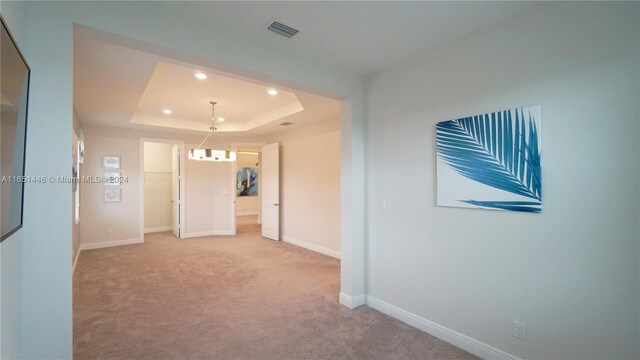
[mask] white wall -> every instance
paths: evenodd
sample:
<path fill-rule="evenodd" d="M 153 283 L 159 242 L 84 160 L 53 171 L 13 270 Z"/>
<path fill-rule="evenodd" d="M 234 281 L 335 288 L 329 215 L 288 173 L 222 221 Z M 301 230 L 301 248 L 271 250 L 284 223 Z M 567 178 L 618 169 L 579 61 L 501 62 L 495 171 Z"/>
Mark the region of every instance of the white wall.
<path fill-rule="evenodd" d="M 236 213 L 238 216 L 247 215 L 258 215 L 261 203 L 260 200 L 260 189 L 258 189 L 258 196 L 240 196 L 236 197 Z M 261 179 L 261 172 L 257 163 L 259 164 L 259 154 L 238 153 L 236 160 L 236 169 L 239 169 L 243 167 L 250 167 L 258 169 L 258 179 Z"/>
<path fill-rule="evenodd" d="M 143 186 L 144 196 L 144 224 L 145 232 L 169 231 L 172 226 L 172 152 L 173 144 L 164 143 L 144 142 L 144 182 Z"/>
<path fill-rule="evenodd" d="M 21 279 L 20 270 L 21 260 L 19 255 L 21 243 L 23 240 L 22 230 L 19 230 L 10 237 L 4 240 L 0 245 L 0 264 L 1 268 L 0 275 L 0 358 L 5 359 L 12 359 L 17 357 L 19 353 L 18 342 L 20 330 L 19 317 L 20 302 L 22 297 L 19 290 L 19 286 Z"/>
<path fill-rule="evenodd" d="M 85 126 L 83 129 L 85 142 L 85 158 L 83 166 L 83 176 L 92 177 L 102 176 L 104 172 L 102 162 L 103 156 L 109 155 L 120 156 L 120 175 L 129 179 L 121 185 L 121 202 L 103 203 L 103 185 L 99 183 L 81 183 L 82 202 L 81 209 L 81 245 L 124 240 L 139 240 L 140 227 L 139 210 L 139 171 L 140 161 L 139 154 L 139 139 L 134 136 L 115 137 L 107 131 L 96 130 L 95 128 Z"/>
<path fill-rule="evenodd" d="M 238 196 L 236 199 L 236 216 L 253 215 L 258 215 L 260 207 L 260 196 Z"/>
<path fill-rule="evenodd" d="M 227 162 L 213 163 L 215 162 L 189 161 L 186 164 L 185 202 L 186 210 L 185 214 L 186 230 L 186 236 L 227 235 L 233 234 L 233 209 L 232 204 L 235 184 L 231 172 L 231 163 Z M 198 144 L 193 143 L 192 147 Z"/>
<path fill-rule="evenodd" d="M 280 173 L 281 235 L 283 240 L 295 244 L 336 257 L 340 257 L 340 137 L 339 122 L 335 120 L 303 128 L 296 132 L 271 135 L 269 142 L 280 141 Z"/>
<path fill-rule="evenodd" d="M 146 142 L 144 144 L 144 173 L 172 173 L 172 150 L 173 144 L 168 143 Z"/>
<path fill-rule="evenodd" d="M 367 292 L 371 296 L 520 357 L 545 359 L 594 358 L 639 359 L 639 217 L 640 92 L 639 3 L 548 3 L 374 75 L 368 79 L 368 223 Z M 435 123 L 439 121 L 531 104 L 542 104 L 543 214 L 532 214 L 436 207 Z M 512 337 L 514 319 L 527 323 L 527 341 Z M 378 201 L 387 199 L 387 211 L 379 210 Z"/>
<path fill-rule="evenodd" d="M 23 229 L 19 232 L 16 257 L 9 268 L 17 271 L 12 278 L 18 282 L 13 286 L 16 302 L 8 308 L 11 313 L 12 331 L 18 329 L 14 338 L 2 331 L 3 340 L 12 341 L 9 345 L 3 344 L 3 358 L 6 346 L 13 355 L 7 357 L 38 358 L 70 358 L 72 353 L 72 243 L 71 208 L 68 204 L 72 184 L 49 183 L 29 183 L 25 185 Z M 69 176 L 71 172 L 71 157 L 69 151 L 71 141 L 72 113 L 72 28 L 70 23 L 66 26 L 60 26 L 60 20 L 67 16 L 55 9 L 45 13 L 32 11 L 33 4 L 19 4 L 2 1 L 2 16 L 16 14 L 12 28 L 21 27 L 20 47 L 31 69 L 26 155 L 26 176 Z M 6 270 L 3 260 L 2 277 Z M 13 256 L 5 253 L 3 241 L 3 256 Z"/>

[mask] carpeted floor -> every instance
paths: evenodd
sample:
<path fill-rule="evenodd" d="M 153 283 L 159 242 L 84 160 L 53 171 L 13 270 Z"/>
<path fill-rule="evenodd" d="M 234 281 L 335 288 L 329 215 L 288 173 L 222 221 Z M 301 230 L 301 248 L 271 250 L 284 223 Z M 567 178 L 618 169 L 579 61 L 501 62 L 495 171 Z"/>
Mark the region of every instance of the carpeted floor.
<path fill-rule="evenodd" d="M 167 233 L 146 235 L 145 244 L 81 251 L 74 281 L 74 358 L 79 359 L 469 359 L 475 356 L 365 306 L 352 310 L 339 305 L 339 260 L 285 243 L 262 239 L 257 232 L 255 224 L 239 224 L 239 235 L 235 237 L 208 237 L 188 239 L 177 239 Z"/>
<path fill-rule="evenodd" d="M 261 226 L 262 225 L 258 224 L 258 219 L 257 215 L 247 215 L 243 216 L 236 216 L 236 223 L 237 235 L 240 236 L 253 235 L 257 235 L 261 233 Z"/>

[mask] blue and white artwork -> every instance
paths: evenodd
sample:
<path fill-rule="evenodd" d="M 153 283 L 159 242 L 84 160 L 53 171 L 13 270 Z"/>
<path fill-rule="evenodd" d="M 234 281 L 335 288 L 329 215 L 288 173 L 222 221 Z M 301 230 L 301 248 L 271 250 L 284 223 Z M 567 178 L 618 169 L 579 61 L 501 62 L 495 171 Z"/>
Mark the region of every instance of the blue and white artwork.
<path fill-rule="evenodd" d="M 437 205 L 444 206 L 530 212 L 540 212 L 542 206 L 541 149 L 541 105 L 535 105 L 439 122 L 437 126 Z"/>
<path fill-rule="evenodd" d="M 237 169 L 236 180 L 236 186 L 237 196 L 258 196 L 258 174 L 257 169 L 249 167 L 244 167 L 238 170 Z"/>

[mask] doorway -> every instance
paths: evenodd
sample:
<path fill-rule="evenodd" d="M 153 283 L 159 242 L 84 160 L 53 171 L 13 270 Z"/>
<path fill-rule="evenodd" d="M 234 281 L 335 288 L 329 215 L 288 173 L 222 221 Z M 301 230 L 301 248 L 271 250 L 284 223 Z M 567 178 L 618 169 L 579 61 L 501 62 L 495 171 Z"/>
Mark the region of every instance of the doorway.
<path fill-rule="evenodd" d="M 159 139 L 140 139 L 141 160 L 140 173 L 141 183 L 141 237 L 161 233 L 178 238 L 184 237 L 184 178 L 183 143 L 179 141 Z"/>
<path fill-rule="evenodd" d="M 236 148 L 235 185 L 235 203 L 236 235 L 255 235 L 260 233 L 261 220 L 261 186 L 262 182 L 261 169 L 261 147 L 257 146 L 245 146 Z"/>
<path fill-rule="evenodd" d="M 281 240 L 280 227 L 280 184 L 279 143 L 266 144 L 246 144 L 233 146 L 238 156 L 232 167 L 232 175 L 235 185 L 234 218 L 235 235 L 258 235 L 264 238 L 278 241 Z"/>

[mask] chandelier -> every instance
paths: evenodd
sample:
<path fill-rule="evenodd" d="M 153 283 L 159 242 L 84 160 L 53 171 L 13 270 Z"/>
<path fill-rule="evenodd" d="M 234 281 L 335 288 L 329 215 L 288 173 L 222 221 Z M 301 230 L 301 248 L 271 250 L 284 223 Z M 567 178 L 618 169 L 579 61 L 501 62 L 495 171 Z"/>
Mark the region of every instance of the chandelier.
<path fill-rule="evenodd" d="M 191 160 L 221 162 L 232 162 L 236 160 L 236 153 L 228 149 L 221 137 L 216 134 L 213 136 L 218 138 L 222 144 L 225 150 L 216 150 L 209 148 L 200 148 L 214 132 L 215 133 L 217 129 L 215 125 L 215 108 L 216 102 L 211 100 L 212 111 L 210 131 L 202 142 L 194 149 L 189 150 L 188 159 Z"/>

